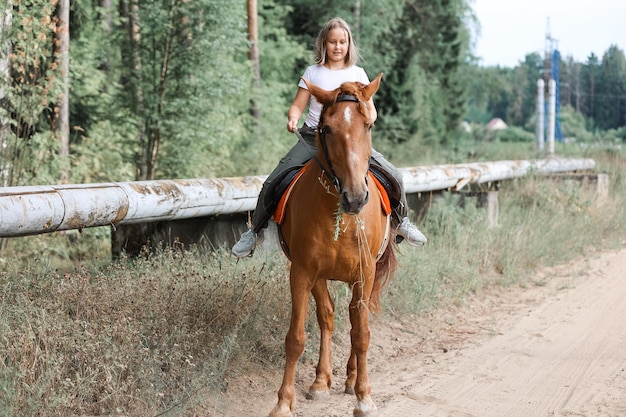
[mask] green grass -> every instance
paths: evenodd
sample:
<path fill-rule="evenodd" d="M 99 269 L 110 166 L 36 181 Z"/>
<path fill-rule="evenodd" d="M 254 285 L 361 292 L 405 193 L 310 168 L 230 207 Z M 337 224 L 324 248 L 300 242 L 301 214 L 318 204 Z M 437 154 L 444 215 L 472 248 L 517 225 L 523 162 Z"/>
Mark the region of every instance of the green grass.
<path fill-rule="evenodd" d="M 114 263 L 107 262 L 107 235 L 101 231 L 85 231 L 77 241 L 69 245 L 67 234 L 56 234 L 4 241 L 0 271 L 0 416 L 31 415 L 54 416 L 93 415 L 118 415 L 135 416 L 164 415 L 179 416 L 203 414 L 201 401 L 227 387 L 228 380 L 250 364 L 262 364 L 271 370 L 283 367 L 283 340 L 289 320 L 288 266 L 281 253 L 257 253 L 254 258 L 237 261 L 223 249 L 212 252 L 166 250 L 137 259 L 122 259 Z M 595 158 L 600 171 L 609 174 L 611 189 L 607 202 L 597 202 L 594 189 L 575 182 L 565 182 L 532 176 L 502 183 L 499 194 L 499 226 L 488 228 L 485 211 L 468 203 L 462 209 L 455 194 L 444 194 L 419 224 L 430 241 L 424 248 L 414 249 L 401 244 L 399 256 L 400 268 L 384 293 L 382 314 L 405 315 L 426 312 L 458 302 L 488 286 L 547 285 L 532 278 L 539 268 L 558 264 L 602 250 L 623 248 L 626 240 L 626 158 L 622 152 L 608 147 L 571 155 Z M 348 289 L 339 283 L 331 285 L 337 308 L 337 343 L 346 343 Z M 309 338 L 304 360 L 313 360 L 317 350 L 317 328 L 312 313 L 307 323 Z"/>

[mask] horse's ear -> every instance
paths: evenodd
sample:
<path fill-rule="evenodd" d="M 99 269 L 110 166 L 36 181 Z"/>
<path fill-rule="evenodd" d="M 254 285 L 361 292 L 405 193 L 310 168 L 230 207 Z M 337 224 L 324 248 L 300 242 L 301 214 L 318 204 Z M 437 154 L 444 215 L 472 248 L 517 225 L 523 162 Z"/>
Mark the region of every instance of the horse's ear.
<path fill-rule="evenodd" d="M 328 91 L 308 82 L 305 78 L 301 77 L 307 87 L 309 91 L 317 100 L 317 101 L 323 105 L 330 103 L 335 98 L 336 94 L 332 91 Z"/>
<path fill-rule="evenodd" d="M 364 98 L 366 101 L 370 99 L 376 92 L 379 88 L 383 73 L 379 73 L 374 80 L 369 83 L 363 90 L 363 94 Z"/>

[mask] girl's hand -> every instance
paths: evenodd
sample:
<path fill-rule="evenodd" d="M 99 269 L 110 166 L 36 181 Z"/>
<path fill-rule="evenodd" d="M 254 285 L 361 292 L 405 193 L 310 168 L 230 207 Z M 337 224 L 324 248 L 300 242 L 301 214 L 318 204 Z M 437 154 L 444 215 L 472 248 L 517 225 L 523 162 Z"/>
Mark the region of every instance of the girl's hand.
<path fill-rule="evenodd" d="M 290 118 L 287 125 L 287 130 L 292 133 L 294 133 L 297 128 L 298 119 L 294 118 Z"/>

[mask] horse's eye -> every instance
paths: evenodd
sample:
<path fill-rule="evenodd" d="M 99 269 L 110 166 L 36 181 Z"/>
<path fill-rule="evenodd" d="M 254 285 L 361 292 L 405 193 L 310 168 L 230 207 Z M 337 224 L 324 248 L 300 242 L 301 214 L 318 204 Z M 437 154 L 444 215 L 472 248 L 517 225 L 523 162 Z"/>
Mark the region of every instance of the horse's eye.
<path fill-rule="evenodd" d="M 321 128 L 321 133 L 329 134 L 333 133 L 332 132 L 329 126 L 323 126 L 325 127 Z"/>

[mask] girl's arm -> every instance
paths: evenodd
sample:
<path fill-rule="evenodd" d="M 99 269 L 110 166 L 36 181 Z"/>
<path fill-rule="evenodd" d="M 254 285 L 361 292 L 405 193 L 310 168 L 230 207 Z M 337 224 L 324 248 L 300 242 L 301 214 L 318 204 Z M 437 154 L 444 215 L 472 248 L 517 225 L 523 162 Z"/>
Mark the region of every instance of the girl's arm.
<path fill-rule="evenodd" d="M 306 89 L 299 87 L 296 95 L 287 113 L 288 121 L 287 130 L 293 133 L 297 129 L 298 123 L 309 101 L 310 97 L 310 92 Z"/>

